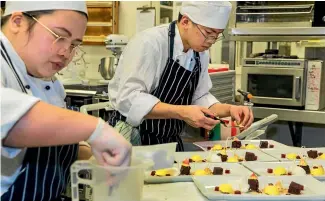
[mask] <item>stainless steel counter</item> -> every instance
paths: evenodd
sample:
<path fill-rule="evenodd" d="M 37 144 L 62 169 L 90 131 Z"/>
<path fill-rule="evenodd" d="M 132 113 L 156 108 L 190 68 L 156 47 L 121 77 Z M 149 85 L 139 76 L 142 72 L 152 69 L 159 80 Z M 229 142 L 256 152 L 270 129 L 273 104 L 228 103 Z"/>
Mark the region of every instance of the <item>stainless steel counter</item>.
<path fill-rule="evenodd" d="M 280 120 L 285 121 L 298 122 L 307 123 L 324 124 L 325 126 L 325 110 L 321 111 L 310 111 L 302 110 L 282 109 L 277 108 L 257 107 L 253 107 L 254 116 L 257 118 L 263 118 L 272 114 L 277 114 L 279 119 Z"/>

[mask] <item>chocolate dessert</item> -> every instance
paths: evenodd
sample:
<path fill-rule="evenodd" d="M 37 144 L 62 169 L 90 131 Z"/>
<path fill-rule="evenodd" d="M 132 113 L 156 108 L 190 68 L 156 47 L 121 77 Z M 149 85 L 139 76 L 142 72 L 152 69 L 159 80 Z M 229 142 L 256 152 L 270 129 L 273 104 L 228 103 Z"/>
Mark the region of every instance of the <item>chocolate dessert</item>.
<path fill-rule="evenodd" d="M 191 168 L 189 164 L 189 159 L 185 159 L 182 164 L 180 171 L 180 175 L 190 175 L 190 172 Z"/>
<path fill-rule="evenodd" d="M 234 140 L 236 141 L 232 141 L 232 148 L 241 148 L 242 144 L 241 145 L 241 141 L 240 141 Z"/>
<path fill-rule="evenodd" d="M 257 159 L 257 157 L 254 153 L 250 152 L 246 152 L 245 156 L 245 160 L 248 161 L 256 161 Z"/>
<path fill-rule="evenodd" d="M 259 189 L 259 181 L 256 179 L 248 179 L 248 183 L 250 187 L 249 186 L 249 190 L 253 191 L 257 191 L 258 193 Z"/>
<path fill-rule="evenodd" d="M 213 171 L 213 175 L 223 175 L 223 168 L 219 167 L 214 167 Z"/>
<path fill-rule="evenodd" d="M 190 175 L 190 173 L 191 167 L 189 166 L 183 166 L 182 164 L 180 171 L 180 175 Z"/>
<path fill-rule="evenodd" d="M 291 182 L 289 186 L 288 192 L 291 194 L 293 194 L 297 195 L 301 194 L 301 191 L 304 190 L 304 186 L 301 185 L 297 183 L 293 182 Z"/>
<path fill-rule="evenodd" d="M 249 188 L 249 190 L 259 192 L 259 182 L 257 176 L 254 174 L 252 174 L 248 180 Z"/>
<path fill-rule="evenodd" d="M 228 158 L 228 156 L 226 155 L 221 155 L 220 158 L 221 156 L 221 161 L 224 162 L 226 162 Z"/>
<path fill-rule="evenodd" d="M 306 174 L 310 174 L 310 169 L 309 165 L 304 166 L 300 165 L 297 165 L 300 167 L 304 169 L 306 173 Z"/>
<path fill-rule="evenodd" d="M 317 150 L 311 150 L 307 151 L 307 153 L 309 158 L 313 158 L 314 159 L 318 157 L 318 155 Z"/>
<path fill-rule="evenodd" d="M 268 148 L 268 141 L 261 141 L 259 147 L 262 148 Z"/>

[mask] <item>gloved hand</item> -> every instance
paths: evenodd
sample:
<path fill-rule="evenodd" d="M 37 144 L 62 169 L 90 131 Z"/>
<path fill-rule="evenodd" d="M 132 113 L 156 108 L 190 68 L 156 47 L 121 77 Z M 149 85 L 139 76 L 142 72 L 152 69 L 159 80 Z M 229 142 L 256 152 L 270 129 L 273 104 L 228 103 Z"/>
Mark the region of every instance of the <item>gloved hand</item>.
<path fill-rule="evenodd" d="M 129 142 L 112 127 L 105 122 L 99 118 L 99 121 L 95 130 L 92 134 L 87 141 L 91 146 L 93 154 L 96 159 L 100 165 L 121 166 L 129 166 L 130 162 L 132 146 Z"/>

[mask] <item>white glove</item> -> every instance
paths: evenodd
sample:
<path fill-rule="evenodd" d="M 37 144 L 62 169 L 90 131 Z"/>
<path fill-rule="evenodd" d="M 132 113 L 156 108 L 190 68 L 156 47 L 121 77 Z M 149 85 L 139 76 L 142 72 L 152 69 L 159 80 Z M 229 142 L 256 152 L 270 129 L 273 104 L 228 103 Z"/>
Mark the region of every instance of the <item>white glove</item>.
<path fill-rule="evenodd" d="M 96 159 L 100 165 L 121 166 L 127 166 L 130 164 L 130 160 L 132 147 L 130 143 L 112 127 L 105 122 L 101 118 L 100 117 L 96 128 L 92 134 L 87 141 L 91 146 L 93 154 Z"/>

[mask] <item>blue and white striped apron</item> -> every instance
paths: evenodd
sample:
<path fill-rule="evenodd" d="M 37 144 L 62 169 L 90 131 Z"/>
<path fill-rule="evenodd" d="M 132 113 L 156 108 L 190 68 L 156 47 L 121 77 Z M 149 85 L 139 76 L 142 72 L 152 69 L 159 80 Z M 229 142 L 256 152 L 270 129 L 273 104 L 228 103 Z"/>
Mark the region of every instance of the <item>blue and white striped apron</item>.
<path fill-rule="evenodd" d="M 193 96 L 198 84 L 201 71 L 201 66 L 199 54 L 198 52 L 194 52 L 195 56 L 196 64 L 193 71 L 188 71 L 173 59 L 173 53 L 176 22 L 176 20 L 169 25 L 169 57 L 157 87 L 151 94 L 159 99 L 161 102 L 176 105 L 191 105 Z M 184 151 L 184 147 L 180 135 L 185 127 L 185 122 L 177 119 L 145 119 L 138 128 L 141 138 L 142 145 L 150 145 L 167 143 L 172 142 L 178 142 L 177 151 Z M 124 121 L 127 119 L 117 111 L 113 111 L 109 116 L 109 124 L 113 126 L 120 120 Z"/>
<path fill-rule="evenodd" d="M 26 151 L 19 175 L 8 191 L 1 196 L 1 201 L 61 201 L 61 194 L 65 191 L 67 183 L 70 179 L 70 165 L 77 159 L 78 147 L 78 143 L 73 145 L 55 146 L 51 147 L 29 148 Z M 17 80 L 20 85 L 22 92 L 27 93 L 26 89 L 18 75 L 2 43 L 1 44 L 1 54 L 5 54 L 4 58 L 8 58 L 6 61 L 15 74 Z"/>

